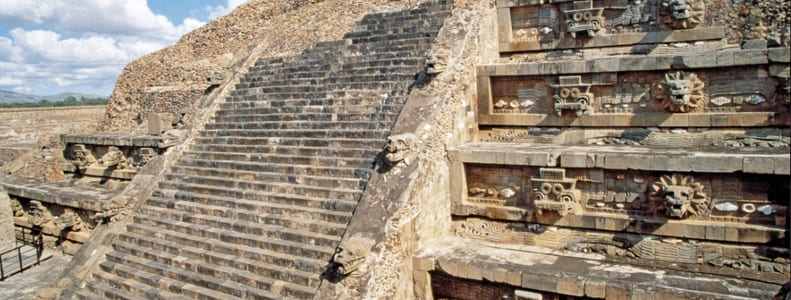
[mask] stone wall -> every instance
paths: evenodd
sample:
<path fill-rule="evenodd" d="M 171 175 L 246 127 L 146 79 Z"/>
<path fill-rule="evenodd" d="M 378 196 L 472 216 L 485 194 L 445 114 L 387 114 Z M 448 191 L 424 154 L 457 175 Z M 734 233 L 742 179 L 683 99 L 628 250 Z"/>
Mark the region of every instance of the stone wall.
<path fill-rule="evenodd" d="M 356 21 L 366 13 L 385 11 L 417 4 L 424 1 L 351 1 L 329 0 L 272 1 L 254 0 L 242 5 L 232 12 L 205 25 L 182 37 L 177 44 L 145 56 L 131 63 L 122 71 L 108 104 L 107 113 L 96 129 L 107 132 L 125 132 L 134 131 L 145 125 L 147 112 L 172 112 L 191 107 L 205 94 L 210 91 L 210 84 L 206 78 L 210 73 L 218 71 L 226 81 L 234 80 L 234 75 L 247 70 L 239 70 L 240 64 L 255 46 L 262 46 L 265 50 L 260 58 L 293 55 L 319 42 L 340 39 L 343 33 L 350 31 Z M 186 116 L 191 119 L 194 112 Z"/>
<path fill-rule="evenodd" d="M 430 52 L 433 57 L 441 57 L 442 72 L 419 80 L 391 133 L 391 138 L 398 139 L 408 136 L 415 138 L 410 151 L 413 157 L 393 166 L 380 161 L 377 173 L 373 176 L 339 247 L 367 237 L 375 242 L 357 276 L 349 276 L 339 282 L 323 281 L 318 298 L 357 299 L 421 299 L 424 295 L 415 295 L 415 286 L 426 283 L 412 277 L 412 254 L 419 248 L 449 233 L 450 227 L 449 208 L 449 166 L 445 149 L 473 136 L 475 132 L 473 106 L 466 100 L 473 98 L 476 93 L 474 82 L 474 65 L 493 61 L 498 57 L 494 51 L 497 37 L 483 33 L 494 29 L 495 23 L 493 5 L 487 1 L 455 1 L 452 16 L 447 19 Z"/>
<path fill-rule="evenodd" d="M 14 218 L 10 198 L 4 189 L 0 186 L 0 251 L 15 247 Z"/>

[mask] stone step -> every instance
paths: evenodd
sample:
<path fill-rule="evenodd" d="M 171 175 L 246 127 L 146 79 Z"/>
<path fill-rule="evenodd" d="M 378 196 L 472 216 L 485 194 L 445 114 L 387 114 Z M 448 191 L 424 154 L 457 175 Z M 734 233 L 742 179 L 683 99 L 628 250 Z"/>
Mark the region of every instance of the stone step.
<path fill-rule="evenodd" d="M 341 65 L 340 70 L 346 71 L 346 73 L 341 73 L 337 69 L 329 73 L 332 75 L 338 74 L 343 75 L 348 75 L 358 73 L 391 73 L 400 71 L 402 69 L 414 68 L 415 66 L 422 67 L 425 63 L 425 57 L 415 56 L 413 52 L 413 56 L 408 57 L 387 59 L 375 60 L 361 60 L 355 57 L 354 59 L 344 60 L 343 64 Z"/>
<path fill-rule="evenodd" d="M 264 85 L 258 88 L 260 93 L 285 93 L 308 92 L 315 92 L 320 90 L 320 87 L 315 84 L 295 85 L 291 84 L 289 85 Z"/>
<path fill-rule="evenodd" d="M 372 168 L 374 163 L 374 157 L 359 158 L 345 157 L 317 156 L 307 156 L 293 155 L 274 153 L 250 153 L 228 152 L 214 152 L 192 151 L 187 151 L 185 157 L 212 160 L 231 160 L 243 162 L 262 162 L 301 165 L 319 166 L 353 168 Z"/>
<path fill-rule="evenodd" d="M 104 280 L 112 280 L 116 277 L 109 277 L 109 274 L 98 271 L 93 273 L 93 280 L 87 282 L 85 287 L 77 291 L 74 298 L 89 300 L 102 299 L 125 300 L 137 300 L 156 299 L 156 297 L 147 296 L 145 295 L 148 290 L 127 290 L 114 287 L 110 285 L 110 283 Z M 124 286 L 128 285 L 137 287 L 137 284 L 129 283 L 124 283 L 124 279 L 120 278 L 117 278 L 117 286 Z M 99 275 L 95 273 L 102 273 L 107 275 Z M 150 289 L 154 288 L 148 287 Z"/>
<path fill-rule="evenodd" d="M 389 28 L 374 30 L 367 29 L 365 25 L 362 26 L 356 30 L 344 34 L 343 39 L 356 39 L 374 36 L 391 35 L 416 34 L 419 34 L 427 32 L 436 32 L 439 26 L 438 25 L 432 26 L 428 26 L 424 23 L 425 24 L 419 24 L 416 26 L 406 26 Z M 364 28 L 366 30 L 358 30 Z"/>
<path fill-rule="evenodd" d="M 367 181 L 363 179 L 357 179 L 330 177 L 312 176 L 306 176 L 289 174 L 245 171 L 208 168 L 198 168 L 186 166 L 173 166 L 171 172 L 180 173 L 193 174 L 205 176 L 213 176 L 231 178 L 243 178 L 249 180 L 262 181 L 281 182 L 293 184 L 303 184 L 311 186 L 331 186 L 344 189 L 361 189 L 365 187 Z"/>
<path fill-rule="evenodd" d="M 225 257 L 230 256 L 270 264 L 278 267 L 296 271 L 300 274 L 319 274 L 325 269 L 326 261 L 318 260 L 308 257 L 295 256 L 290 253 L 283 253 L 260 248 L 208 239 L 173 231 L 163 231 L 158 228 L 135 223 L 127 225 L 128 231 L 119 235 L 119 239 L 126 242 L 151 247 L 161 247 L 172 253 L 196 258 L 203 257 Z M 164 244 L 160 246 L 148 246 L 155 242 Z"/>
<path fill-rule="evenodd" d="M 293 138 L 272 138 L 230 137 L 195 137 L 196 144 L 211 145 L 228 145 L 251 146 L 292 146 L 315 147 L 322 147 L 339 149 L 346 148 L 382 149 L 387 141 L 376 139 L 349 139 L 341 138 L 333 139 L 329 138 L 325 139 Z"/>
<path fill-rule="evenodd" d="M 314 245 L 306 243 L 275 238 L 265 238 L 259 233 L 247 233 L 234 230 L 229 230 L 201 224 L 186 222 L 139 214 L 134 215 L 134 222 L 139 224 L 158 228 L 164 231 L 173 231 L 205 238 L 217 240 L 233 244 L 245 245 L 282 253 L 288 253 L 294 255 L 311 258 L 319 260 L 329 260 L 334 252 L 337 242 L 329 246 Z"/>
<path fill-rule="evenodd" d="M 304 98 L 322 98 L 326 93 L 323 86 L 315 86 L 315 85 L 308 89 L 300 89 L 301 86 L 291 87 L 288 86 L 284 87 L 275 87 L 272 89 L 267 89 L 267 87 L 253 87 L 245 89 L 240 89 L 232 91 L 230 96 L 233 100 L 234 97 L 253 96 L 270 96 L 276 99 L 281 98 L 287 99 L 291 98 L 295 98 L 299 99 Z"/>
<path fill-rule="evenodd" d="M 291 115 L 298 116 L 302 114 L 322 114 L 326 115 L 339 114 L 350 114 L 354 113 L 361 114 L 386 113 L 398 113 L 402 109 L 402 105 L 349 105 L 321 106 L 316 105 L 312 106 L 295 106 L 273 107 L 258 107 L 244 108 L 222 109 L 216 111 L 215 120 L 222 122 L 225 116 L 250 115 Z M 313 121 L 327 121 L 317 117 L 319 119 Z M 312 121 L 299 118 L 296 120 L 307 121 Z M 280 121 L 290 121 L 286 119 Z M 330 121 L 339 121 L 330 119 Z"/>
<path fill-rule="evenodd" d="M 390 43 L 386 42 L 370 43 L 361 43 L 348 46 L 348 51 L 351 53 L 358 53 L 361 55 L 365 55 L 373 53 L 411 51 L 414 56 L 424 56 L 433 42 L 433 38 L 423 38 L 411 43 L 395 43 L 397 42 Z"/>
<path fill-rule="evenodd" d="M 190 247 L 152 237 L 145 237 L 133 239 L 128 236 L 124 238 L 133 242 L 119 240 L 113 243 L 114 248 L 118 251 L 173 266 L 182 266 L 189 265 L 191 261 L 197 264 L 210 264 L 219 269 L 224 269 L 236 273 L 240 271 L 253 274 L 259 277 L 260 284 L 271 286 L 276 281 L 281 280 L 285 282 L 284 287 L 299 291 L 309 287 L 318 288 L 320 273 L 307 272 L 289 269 L 259 261 L 227 254 L 221 254 Z"/>
<path fill-rule="evenodd" d="M 436 38 L 430 35 L 429 36 L 407 37 L 401 37 L 398 39 L 389 39 L 385 36 L 372 39 L 360 39 L 348 47 L 348 51 L 355 51 L 377 53 L 392 51 L 404 51 L 406 47 L 413 46 L 415 50 L 422 51 L 427 51 Z M 419 57 L 423 56 L 422 53 L 416 52 L 412 57 Z"/>
<path fill-rule="evenodd" d="M 387 82 L 401 82 L 405 81 L 410 82 L 415 80 L 417 73 L 424 67 L 420 66 L 412 68 L 412 72 L 400 67 L 396 68 L 382 67 L 377 67 L 360 69 L 346 70 L 341 70 L 334 76 L 328 77 L 324 82 L 326 85 L 348 83 L 371 83 L 384 81 Z"/>
<path fill-rule="evenodd" d="M 331 83 L 326 84 L 328 90 L 372 90 L 385 92 L 389 92 L 406 93 L 408 86 L 412 83 L 411 79 L 410 81 L 390 81 L 368 82 L 353 82 Z"/>
<path fill-rule="evenodd" d="M 237 145 L 221 144 L 217 145 L 207 144 L 198 144 L 190 146 L 193 151 L 218 152 L 256 153 L 274 153 L 286 155 L 311 156 L 362 158 L 375 158 L 381 151 L 380 149 L 360 148 L 337 148 L 315 147 L 297 146 L 275 145 L 259 145 L 255 146 L 247 145 Z M 262 180 L 267 179 L 271 179 L 269 175 L 260 177 Z M 286 174 L 276 173 L 271 173 L 281 176 Z M 249 178 L 260 178 L 257 175 Z M 239 176 L 247 176 L 244 173 Z M 336 179 L 338 177 L 331 177 Z"/>
<path fill-rule="evenodd" d="M 219 196 L 222 197 L 236 197 L 242 199 L 264 201 L 274 203 L 324 209 L 343 212 L 351 212 L 355 207 L 358 199 L 344 199 L 318 198 L 314 196 L 298 194 L 288 194 L 266 191 L 250 190 L 230 187 L 212 186 L 182 182 L 168 181 L 160 181 L 159 188 L 163 190 L 173 190 L 188 189 L 192 192 Z M 342 193 L 338 192 L 332 194 L 339 194 L 345 198 L 352 198 L 359 195 L 360 191 L 355 194 Z M 331 194 L 328 190 L 325 194 Z"/>
<path fill-rule="evenodd" d="M 391 96 L 386 93 L 374 93 L 373 95 L 364 97 L 335 97 L 335 92 L 327 92 L 325 97 L 311 98 L 272 99 L 267 98 L 263 99 L 242 100 L 240 96 L 233 100 L 233 98 L 227 98 L 231 101 L 226 101 L 221 104 L 220 109 L 227 110 L 242 108 L 269 107 L 289 107 L 312 106 L 338 106 L 361 105 L 370 105 L 385 104 L 389 102 L 393 102 L 394 98 L 407 98 L 403 95 Z M 404 101 L 403 99 L 398 100 Z"/>
<path fill-rule="evenodd" d="M 262 114 L 253 114 L 248 111 L 230 110 L 218 111 L 218 115 L 215 117 L 215 121 L 220 122 L 262 122 L 277 121 L 281 122 L 300 121 L 382 121 L 391 122 L 396 120 L 398 116 L 398 112 L 379 112 L 359 113 L 355 112 L 339 113 L 284 113 Z"/>
<path fill-rule="evenodd" d="M 263 192 L 277 194 L 290 194 L 309 197 L 320 198 L 325 198 L 343 201 L 356 202 L 361 194 L 361 190 L 339 189 L 336 188 L 272 182 L 260 182 L 226 178 L 170 173 L 165 180 L 160 181 L 159 187 L 167 189 L 172 189 L 188 185 L 196 191 L 201 192 L 214 191 L 214 187 L 219 187 L 243 190 L 252 190 L 256 192 Z"/>
<path fill-rule="evenodd" d="M 209 129 L 200 131 L 200 135 L 204 137 L 221 137 L 225 136 L 232 137 L 264 137 L 297 138 L 336 138 L 359 139 L 385 139 L 389 133 L 389 129 L 368 130 L 350 129 L 278 129 Z"/>
<path fill-rule="evenodd" d="M 251 77 L 247 77 L 240 79 L 240 82 L 236 85 L 236 89 L 270 87 L 283 86 L 315 86 L 321 84 L 326 76 L 326 72 L 313 75 L 318 75 L 317 77 L 299 78 L 284 78 L 283 76 L 273 75 L 266 75 Z"/>
<path fill-rule="evenodd" d="M 165 208 L 192 213 L 258 223 L 266 225 L 278 226 L 302 231 L 313 232 L 324 235 L 337 236 L 342 235 L 345 230 L 345 224 L 327 222 L 305 218 L 293 218 L 287 215 L 261 214 L 258 212 L 205 204 L 188 201 L 178 200 L 180 201 L 170 201 Z M 162 207 L 157 204 L 156 207 Z"/>
<path fill-rule="evenodd" d="M 258 76 L 276 74 L 287 74 L 297 72 L 325 72 L 331 70 L 335 64 L 334 63 L 335 60 L 328 60 L 323 59 L 315 61 L 303 60 L 297 61 L 293 63 L 277 67 L 263 66 L 254 66 L 249 68 L 246 77 L 251 75 Z"/>
<path fill-rule="evenodd" d="M 299 99 L 310 99 L 325 98 L 327 94 L 326 91 L 318 92 L 303 92 L 281 93 L 261 93 L 258 88 L 253 88 L 251 89 L 239 90 L 232 92 L 232 94 L 229 98 L 230 101 L 249 101 L 272 100 Z"/>
<path fill-rule="evenodd" d="M 366 35 L 358 37 L 349 38 L 353 44 L 366 43 L 374 43 L 386 41 L 387 42 L 392 42 L 403 41 L 407 43 L 417 42 L 419 38 L 433 38 L 437 36 L 438 31 L 420 31 L 418 32 L 413 32 L 394 34 Z"/>
<path fill-rule="evenodd" d="M 329 71 L 333 69 L 337 69 L 337 67 L 333 67 L 332 69 L 322 70 L 315 70 L 287 72 L 275 70 L 263 70 L 251 71 L 241 78 L 239 83 L 246 84 L 253 87 L 278 83 L 272 81 L 280 81 L 283 85 L 297 83 L 309 84 L 315 81 L 319 81 L 326 77 Z"/>
<path fill-rule="evenodd" d="M 209 205 L 247 210 L 261 214 L 286 215 L 296 218 L 301 218 L 334 223 L 344 225 L 348 223 L 352 215 L 352 210 L 330 210 L 322 208 L 306 207 L 295 205 L 267 202 L 206 194 L 196 193 L 189 191 L 170 191 L 156 190 L 157 195 L 150 197 L 147 201 L 147 205 L 166 207 L 174 207 L 176 202 L 182 201 L 193 202 L 199 204 Z M 170 197 L 164 197 L 161 192 L 171 193 Z"/>
<path fill-rule="evenodd" d="M 210 131 L 246 130 L 269 131 L 284 131 L 295 130 L 314 131 L 318 130 L 335 131 L 341 130 L 368 131 L 388 131 L 391 122 L 373 121 L 317 121 L 313 122 L 309 121 L 295 121 L 293 122 L 217 122 L 207 124 L 205 128 Z"/>
<path fill-rule="evenodd" d="M 441 20 L 451 15 L 451 12 L 447 10 L 447 8 L 440 5 L 433 6 L 396 12 L 387 12 L 367 15 L 357 23 L 358 25 L 381 24 L 389 24 L 405 22 L 416 20 Z"/>
<path fill-rule="evenodd" d="M 185 284 L 178 289 L 179 293 L 187 297 L 198 299 L 234 299 L 247 298 L 249 291 L 254 291 L 253 294 L 265 294 L 268 286 L 262 285 L 260 290 L 256 285 L 247 285 L 242 283 L 259 283 L 254 281 L 258 276 L 247 272 L 218 268 L 206 263 L 184 260 L 181 264 L 184 268 L 166 264 L 130 254 L 112 251 L 106 254 L 107 262 L 103 263 L 105 268 L 114 267 L 109 262 L 126 266 L 130 268 L 144 271 L 153 274 L 167 277 Z"/>
<path fill-rule="evenodd" d="M 334 65 L 323 70 L 315 70 L 297 71 L 287 72 L 284 67 L 281 71 L 281 69 L 254 69 L 248 72 L 244 77 L 240 78 L 240 83 L 246 83 L 267 84 L 266 81 L 273 80 L 294 81 L 296 82 L 306 80 L 320 80 L 326 77 L 329 71 L 338 68 Z M 339 61 L 336 65 L 340 63 Z"/>
<path fill-rule="evenodd" d="M 119 294 L 125 297 L 134 297 L 131 299 L 189 299 L 185 297 L 159 288 L 162 276 L 152 274 L 110 262 L 104 262 L 100 265 L 100 269 L 92 274 L 95 281 L 88 283 L 90 289 L 97 288 L 105 293 L 109 290 L 115 290 L 111 294 Z M 89 285 L 98 285 L 96 288 Z"/>
<path fill-rule="evenodd" d="M 282 56 L 284 57 L 279 57 L 263 58 L 256 61 L 254 65 L 257 66 L 280 65 L 288 61 L 291 61 L 297 57 L 294 56 Z"/>
<path fill-rule="evenodd" d="M 401 104 L 406 102 L 406 97 L 402 96 L 390 96 L 386 94 L 375 94 L 370 96 L 358 97 L 322 98 L 312 99 L 299 99 L 277 100 L 245 101 L 228 101 L 221 104 L 220 109 L 227 110 L 242 108 L 271 107 L 287 107 L 310 106 L 350 106 L 373 105 L 378 105 L 398 103 Z"/>
<path fill-rule="evenodd" d="M 402 60 L 414 57 L 414 52 L 406 51 L 385 51 L 387 52 L 364 54 L 354 52 L 350 52 L 345 56 L 344 56 L 342 61 L 344 64 L 360 62 L 372 61 L 395 60 Z"/>
<path fill-rule="evenodd" d="M 384 32 L 388 30 L 411 28 L 420 28 L 424 31 L 439 31 L 444 23 L 444 19 L 420 18 L 422 19 L 417 19 L 384 23 L 379 23 L 357 24 L 352 32 L 373 32 L 374 34 L 378 32 Z"/>

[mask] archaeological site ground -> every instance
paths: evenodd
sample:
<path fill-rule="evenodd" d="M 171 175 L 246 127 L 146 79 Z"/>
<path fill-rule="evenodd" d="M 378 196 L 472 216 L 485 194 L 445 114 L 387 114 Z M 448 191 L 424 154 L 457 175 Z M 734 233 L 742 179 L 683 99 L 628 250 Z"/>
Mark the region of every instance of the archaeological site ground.
<path fill-rule="evenodd" d="M 781 0 L 499 0 L 405 1 L 320 0 L 274 1 L 254 0 L 182 37 L 178 44 L 140 58 L 124 69 L 107 106 L 76 111 L 1 111 L 0 136 L 0 245 L 3 276 L 34 265 L 55 251 L 73 256 L 58 280 L 36 294 L 39 299 L 790 299 L 789 208 L 791 201 L 791 3 Z"/>

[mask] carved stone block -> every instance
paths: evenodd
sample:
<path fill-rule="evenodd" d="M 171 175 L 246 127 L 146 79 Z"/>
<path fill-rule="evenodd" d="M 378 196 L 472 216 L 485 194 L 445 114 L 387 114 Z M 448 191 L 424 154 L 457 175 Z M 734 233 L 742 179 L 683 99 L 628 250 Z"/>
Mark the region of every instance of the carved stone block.
<path fill-rule="evenodd" d="M 657 43 L 669 43 L 709 39 L 716 40 L 724 37 L 724 31 L 720 26 L 715 29 L 698 26 L 706 20 L 706 9 L 704 0 L 639 0 L 627 1 L 605 0 L 578 0 L 576 1 L 554 1 L 550 3 L 537 1 L 498 1 L 498 33 L 501 52 L 547 50 Z M 676 30 L 684 30 L 683 34 L 674 34 Z"/>

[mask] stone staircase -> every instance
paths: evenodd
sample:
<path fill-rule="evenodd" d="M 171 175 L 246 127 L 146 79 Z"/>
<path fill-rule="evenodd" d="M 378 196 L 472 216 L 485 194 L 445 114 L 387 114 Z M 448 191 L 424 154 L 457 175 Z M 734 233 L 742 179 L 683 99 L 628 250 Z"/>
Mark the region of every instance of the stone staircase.
<path fill-rule="evenodd" d="M 262 59 L 236 84 L 236 89 L 216 113 L 215 119 L 204 128 L 184 156 L 173 166 L 127 227 L 127 231 L 119 234 L 105 260 L 76 296 L 82 299 L 107 298 L 115 299 L 188 298 L 215 299 L 250 298 L 258 299 L 314 298 L 324 266 L 330 260 L 372 172 L 375 158 L 384 145 L 390 129 L 406 100 L 417 73 L 423 69 L 426 53 L 449 12 L 446 4 L 435 3 L 404 11 L 367 15 L 343 40 L 321 43 L 295 57 Z"/>

